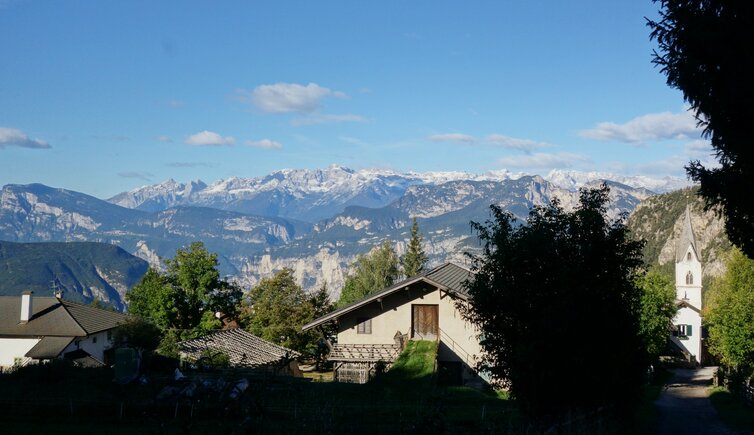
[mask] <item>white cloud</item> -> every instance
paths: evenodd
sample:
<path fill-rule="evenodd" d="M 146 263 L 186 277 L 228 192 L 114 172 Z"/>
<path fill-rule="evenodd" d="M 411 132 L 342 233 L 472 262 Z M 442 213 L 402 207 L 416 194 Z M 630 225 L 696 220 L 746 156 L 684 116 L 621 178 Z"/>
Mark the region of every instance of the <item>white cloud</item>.
<path fill-rule="evenodd" d="M 684 148 L 686 152 L 690 157 L 699 156 L 704 156 L 709 157 L 715 154 L 715 152 L 711 145 L 709 141 L 701 139 L 687 143 Z"/>
<path fill-rule="evenodd" d="M 239 90 L 238 93 L 242 100 L 248 100 L 259 109 L 266 112 L 275 113 L 295 112 L 308 113 L 314 112 L 320 107 L 322 99 L 329 96 L 340 98 L 348 98 L 345 93 L 320 86 L 314 83 L 304 85 L 293 83 L 278 83 L 257 86 L 253 91 Z"/>
<path fill-rule="evenodd" d="M 139 179 L 145 181 L 151 181 L 153 176 L 154 175 L 148 172 L 143 172 L 130 171 L 126 172 L 120 172 L 116 174 L 119 176 L 125 178 Z"/>
<path fill-rule="evenodd" d="M 236 139 L 230 136 L 222 137 L 220 134 L 205 130 L 186 137 L 185 144 L 205 146 L 218 145 L 233 145 Z"/>
<path fill-rule="evenodd" d="M 654 159 L 650 161 L 637 163 L 614 162 L 610 164 L 613 171 L 628 174 L 637 174 L 648 175 L 656 177 L 663 177 L 669 175 L 685 177 L 686 175 L 684 167 L 691 161 L 699 160 L 705 167 L 712 168 L 719 167 L 719 162 L 717 162 L 714 156 L 714 151 L 708 141 L 700 139 L 692 141 L 684 145 L 681 151 L 660 159 Z"/>
<path fill-rule="evenodd" d="M 343 122 L 365 122 L 368 120 L 362 116 L 353 114 L 312 114 L 307 116 L 295 118 L 290 121 L 293 126 L 299 126 Z"/>
<path fill-rule="evenodd" d="M 470 135 L 459 133 L 449 133 L 445 134 L 439 134 L 430 136 L 429 139 L 434 142 L 455 142 L 467 144 L 472 144 L 476 142 L 476 138 Z"/>
<path fill-rule="evenodd" d="M 603 122 L 598 124 L 593 128 L 580 131 L 579 136 L 586 138 L 605 141 L 616 141 L 634 144 L 639 144 L 645 141 L 665 139 L 686 139 L 699 136 L 702 130 L 696 127 L 697 121 L 689 111 L 678 113 L 665 112 L 649 114 L 637 117 L 623 124 L 618 124 L 611 122 Z"/>
<path fill-rule="evenodd" d="M 370 144 L 361 139 L 355 137 L 345 136 L 341 136 L 339 139 L 345 142 L 355 146 L 363 147 L 367 147 L 371 146 Z"/>
<path fill-rule="evenodd" d="M 498 134 L 492 134 L 487 136 L 485 140 L 487 142 L 504 148 L 518 150 L 528 153 L 530 153 L 535 150 L 552 146 L 552 145 L 543 142 L 539 142 L 527 139 L 514 138 Z"/>
<path fill-rule="evenodd" d="M 0 149 L 10 146 L 14 146 L 26 148 L 41 149 L 48 149 L 52 147 L 45 141 L 38 139 L 32 139 L 21 130 L 13 128 L 0 127 Z"/>
<path fill-rule="evenodd" d="M 580 154 L 565 152 L 559 153 L 538 153 L 514 156 L 507 156 L 500 159 L 498 162 L 507 168 L 544 169 L 569 168 L 578 163 L 590 163 L 590 157 Z"/>
<path fill-rule="evenodd" d="M 157 137 L 157 139 L 158 141 L 164 143 L 171 143 L 174 141 L 169 136 L 165 135 L 161 135 Z"/>
<path fill-rule="evenodd" d="M 269 139 L 262 139 L 257 141 L 251 140 L 245 141 L 245 144 L 254 147 L 262 148 L 267 149 L 282 149 L 283 145 L 279 142 L 274 141 Z"/>
<path fill-rule="evenodd" d="M 187 168 L 208 167 L 213 167 L 213 165 L 205 162 L 169 162 L 164 165 L 169 167 L 180 168 Z"/>

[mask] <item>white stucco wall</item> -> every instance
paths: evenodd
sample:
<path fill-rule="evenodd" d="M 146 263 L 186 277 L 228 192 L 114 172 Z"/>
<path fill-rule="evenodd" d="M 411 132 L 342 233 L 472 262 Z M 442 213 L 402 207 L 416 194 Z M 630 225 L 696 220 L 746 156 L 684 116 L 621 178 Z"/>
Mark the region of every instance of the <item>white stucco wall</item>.
<path fill-rule="evenodd" d="M 382 304 L 375 301 L 353 312 L 345 314 L 338 319 L 338 344 L 393 344 L 396 331 L 410 336 L 412 325 L 412 304 L 430 305 L 438 305 L 440 340 L 446 345 L 441 347 L 438 359 L 442 361 L 462 360 L 473 365 L 473 358 L 480 353 L 476 329 L 462 318 L 455 306 L 456 300 L 435 288 L 425 284 L 424 288 L 414 286 L 409 290 L 401 290 L 383 299 Z M 371 318 L 372 334 L 358 334 L 356 325 L 359 318 Z"/>
<path fill-rule="evenodd" d="M 684 348 L 693 355 L 697 363 L 701 363 L 701 332 L 702 318 L 697 312 L 687 307 L 681 307 L 673 321 L 674 325 L 678 325 L 683 324 L 692 326 L 692 334 L 685 339 L 680 339 L 677 337 L 670 337 L 674 342 Z"/>
<path fill-rule="evenodd" d="M 93 357 L 104 362 L 104 352 L 108 349 L 112 347 L 112 341 L 108 339 L 107 331 L 103 331 L 86 337 L 78 337 L 65 348 L 61 355 L 62 357 L 65 353 L 80 349 L 81 349 L 87 352 Z"/>
<path fill-rule="evenodd" d="M 677 262 L 675 267 L 676 283 L 676 298 L 688 303 L 701 311 L 702 307 L 702 264 L 689 244 L 681 261 Z M 674 336 L 670 339 L 694 356 L 697 363 L 701 363 L 702 355 L 702 328 L 702 318 L 700 313 L 688 307 L 680 307 L 673 321 L 673 325 L 692 325 L 692 334 L 683 339 Z M 690 271 L 693 278 L 693 284 L 686 284 L 686 278 Z"/>
<path fill-rule="evenodd" d="M 0 368 L 5 368 L 12 367 L 14 364 L 15 358 L 25 358 L 25 354 L 40 341 L 38 338 L 0 338 Z"/>

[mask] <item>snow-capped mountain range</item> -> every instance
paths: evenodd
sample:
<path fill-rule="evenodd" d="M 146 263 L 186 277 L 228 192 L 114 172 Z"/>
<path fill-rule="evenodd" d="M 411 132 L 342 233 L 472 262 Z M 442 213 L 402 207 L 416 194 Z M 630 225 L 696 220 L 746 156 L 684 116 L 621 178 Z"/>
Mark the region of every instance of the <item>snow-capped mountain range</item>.
<path fill-rule="evenodd" d="M 358 254 L 364 253 L 385 239 L 393 240 L 400 255 L 408 239 L 411 217 L 417 217 L 425 239 L 425 249 L 433 263 L 450 260 L 463 261 L 463 252 L 478 246 L 469 230 L 469 221 L 485 221 L 489 216 L 489 204 L 496 204 L 524 219 L 532 206 L 546 204 L 556 196 L 567 209 L 577 203 L 577 188 L 608 182 L 613 200 L 610 215 L 632 211 L 640 202 L 656 193 L 672 190 L 687 184 L 684 180 L 673 178 L 622 177 L 609 174 L 553 171 L 544 177 L 503 171 L 475 174 L 460 172 L 403 173 L 379 169 L 353 170 L 338 166 L 315 170 L 280 170 L 263 177 L 224 179 L 208 185 L 201 181 L 182 183 L 171 180 L 121 193 L 106 201 L 81 193 L 39 185 L 5 185 L 0 192 L 0 240 L 23 242 L 38 241 L 94 241 L 115 244 L 159 267 L 163 259 L 172 257 L 177 249 L 199 239 L 219 257 L 222 271 L 247 286 L 283 267 L 293 267 L 299 280 L 308 290 L 327 282 L 334 296 L 338 295 L 349 266 Z"/>
<path fill-rule="evenodd" d="M 201 206 L 246 213 L 303 220 L 313 223 L 341 212 L 349 206 L 381 207 L 401 197 L 412 186 L 440 185 L 452 181 L 490 181 L 499 182 L 518 179 L 526 175 L 503 170 L 477 174 L 462 172 L 401 172 L 385 169 L 370 169 L 354 170 L 333 164 L 329 168 L 312 170 L 294 169 L 278 170 L 264 177 L 244 178 L 233 177 L 221 180 L 209 185 L 199 180 L 181 184 L 171 179 L 158 184 L 145 186 L 113 196 L 107 201 L 124 207 L 153 212 L 176 206 Z M 571 191 L 600 180 L 611 180 L 630 187 L 661 193 L 687 186 L 687 181 L 674 177 L 667 177 L 660 179 L 641 176 L 630 177 L 607 173 L 554 170 L 542 178 L 558 187 Z"/>

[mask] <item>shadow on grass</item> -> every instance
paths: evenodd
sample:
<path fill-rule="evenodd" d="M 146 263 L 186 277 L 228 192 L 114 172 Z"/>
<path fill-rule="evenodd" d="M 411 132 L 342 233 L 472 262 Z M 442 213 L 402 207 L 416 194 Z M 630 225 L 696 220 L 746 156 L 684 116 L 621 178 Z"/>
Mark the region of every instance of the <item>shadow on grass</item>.
<path fill-rule="evenodd" d="M 745 405 L 742 399 L 723 387 L 712 387 L 709 399 L 723 421 L 731 428 L 741 431 L 754 431 L 754 409 Z"/>

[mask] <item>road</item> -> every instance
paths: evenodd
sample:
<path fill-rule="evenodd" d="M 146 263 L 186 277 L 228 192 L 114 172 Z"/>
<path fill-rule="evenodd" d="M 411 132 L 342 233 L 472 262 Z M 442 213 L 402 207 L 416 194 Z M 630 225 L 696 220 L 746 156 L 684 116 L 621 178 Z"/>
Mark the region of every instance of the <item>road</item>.
<path fill-rule="evenodd" d="M 702 434 L 719 435 L 736 433 L 727 428 L 720 419 L 709 400 L 709 387 L 716 368 L 712 367 L 697 369 L 674 369 L 672 377 L 665 386 L 655 403 L 658 410 L 658 421 L 652 433 L 657 434 Z"/>

